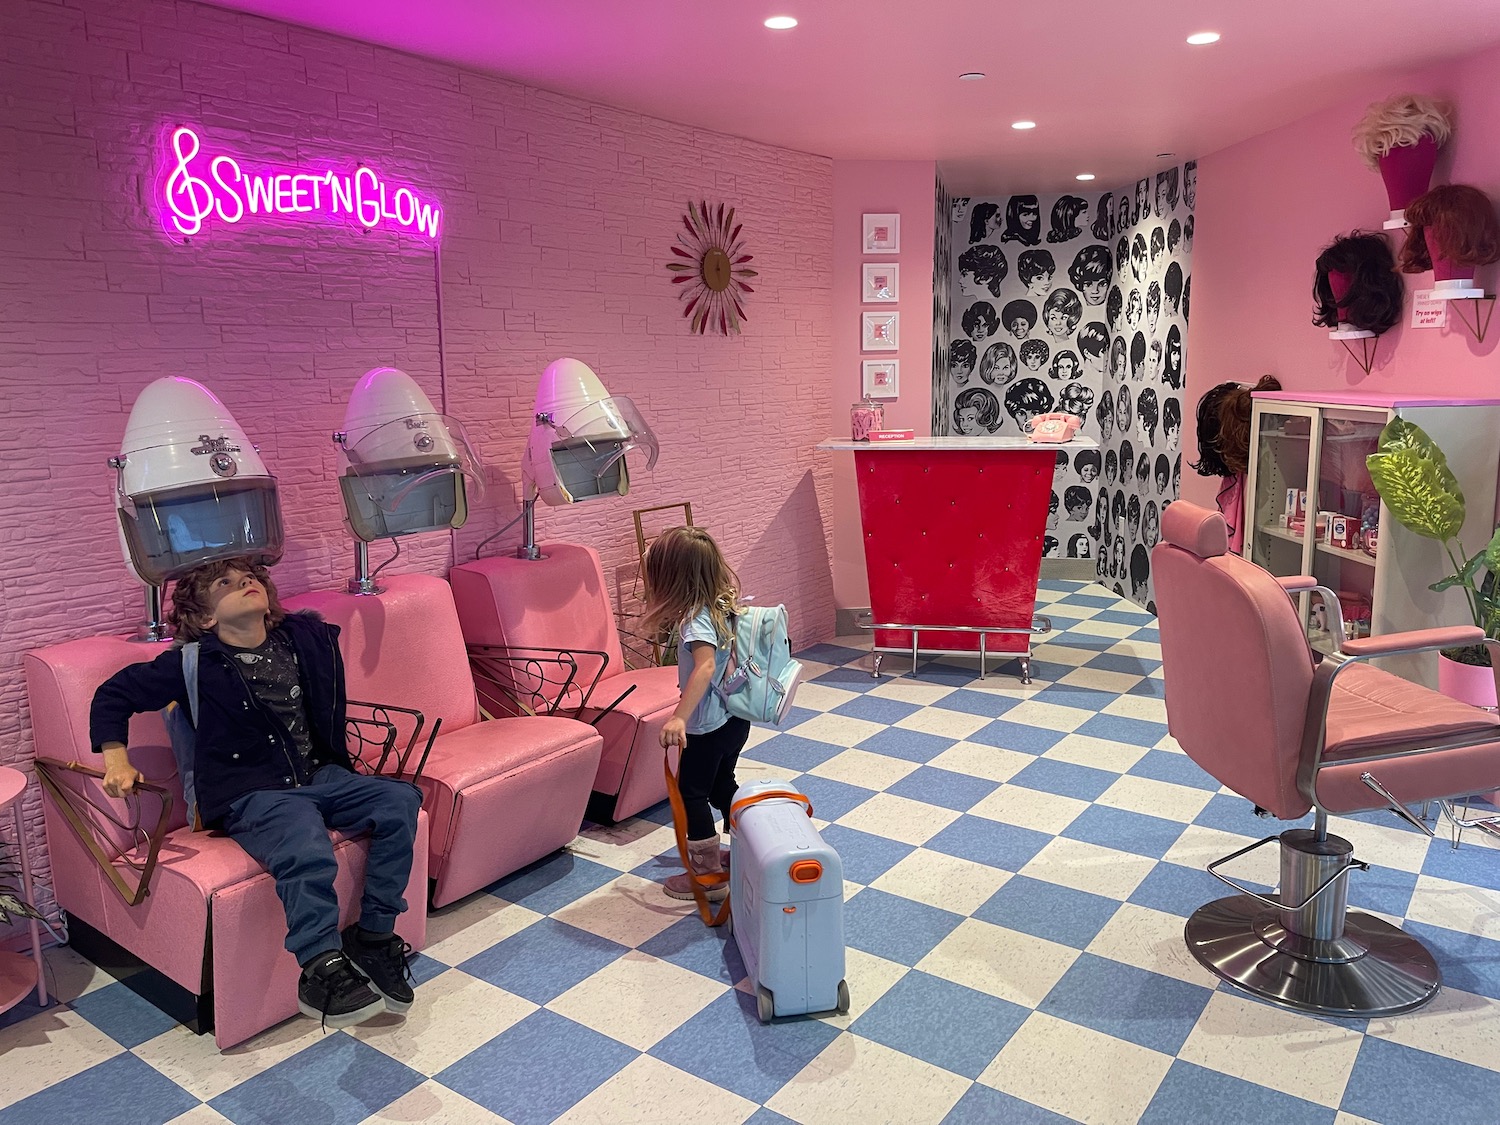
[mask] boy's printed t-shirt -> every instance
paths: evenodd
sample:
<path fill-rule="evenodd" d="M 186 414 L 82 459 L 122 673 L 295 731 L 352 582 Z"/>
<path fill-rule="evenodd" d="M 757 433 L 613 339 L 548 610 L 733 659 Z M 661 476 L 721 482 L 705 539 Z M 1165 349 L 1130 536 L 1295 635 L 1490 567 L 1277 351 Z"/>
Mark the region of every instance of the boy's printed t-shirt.
<path fill-rule="evenodd" d="M 272 632 L 260 646 L 254 649 L 243 649 L 225 645 L 234 658 L 257 700 L 275 716 L 291 736 L 305 768 L 311 766 L 312 744 L 302 694 L 299 663 L 289 640 L 278 632 Z"/>
<path fill-rule="evenodd" d="M 678 667 L 679 691 L 685 691 L 693 666 L 693 658 L 690 646 L 692 642 L 706 642 L 716 647 L 714 670 L 712 684 L 722 683 L 729 658 L 728 643 L 721 644 L 706 606 L 681 626 L 678 650 Z M 719 694 L 711 686 L 686 722 L 686 734 L 699 735 L 716 730 L 728 721 L 729 715 Z"/>

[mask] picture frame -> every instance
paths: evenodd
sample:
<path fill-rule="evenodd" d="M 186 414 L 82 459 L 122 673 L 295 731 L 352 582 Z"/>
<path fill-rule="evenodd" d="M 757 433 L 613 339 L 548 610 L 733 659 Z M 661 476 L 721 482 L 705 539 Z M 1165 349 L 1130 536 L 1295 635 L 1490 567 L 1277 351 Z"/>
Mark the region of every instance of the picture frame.
<path fill-rule="evenodd" d="M 900 248 L 900 215 L 893 213 L 886 214 L 863 214 L 862 219 L 862 244 L 864 253 L 898 253 Z"/>
<path fill-rule="evenodd" d="M 875 303 L 896 302 L 899 297 L 899 269 L 897 263 L 865 263 L 863 267 L 862 303 Z"/>
<path fill-rule="evenodd" d="M 863 395 L 875 399 L 895 399 L 899 397 L 899 360 L 862 360 L 862 387 Z"/>
<path fill-rule="evenodd" d="M 862 351 L 896 351 L 899 346 L 899 313 L 893 312 L 862 312 Z"/>

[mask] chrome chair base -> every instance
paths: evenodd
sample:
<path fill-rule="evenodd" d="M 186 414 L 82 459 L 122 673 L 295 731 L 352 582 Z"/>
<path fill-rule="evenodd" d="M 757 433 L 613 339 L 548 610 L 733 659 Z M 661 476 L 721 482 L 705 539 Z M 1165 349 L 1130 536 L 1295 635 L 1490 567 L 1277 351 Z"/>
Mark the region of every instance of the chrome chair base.
<path fill-rule="evenodd" d="M 1431 955 L 1417 939 L 1378 918 L 1355 911 L 1345 914 L 1342 936 L 1324 941 L 1294 934 L 1283 925 L 1284 912 L 1257 902 L 1247 895 L 1236 895 L 1205 904 L 1187 920 L 1185 932 L 1188 948 L 1198 962 L 1224 980 L 1270 1002 L 1301 1011 L 1336 1016 L 1359 1017 L 1396 1014 L 1417 1009 L 1435 996 L 1441 985 L 1441 973 Z"/>

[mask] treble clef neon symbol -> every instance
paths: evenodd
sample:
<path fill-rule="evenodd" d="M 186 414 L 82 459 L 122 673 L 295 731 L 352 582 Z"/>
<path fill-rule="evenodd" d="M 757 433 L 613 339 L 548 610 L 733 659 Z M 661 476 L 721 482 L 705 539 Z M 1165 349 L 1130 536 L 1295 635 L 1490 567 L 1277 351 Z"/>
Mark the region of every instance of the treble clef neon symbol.
<path fill-rule="evenodd" d="M 171 140 L 178 164 L 167 180 L 165 194 L 166 202 L 173 215 L 173 223 L 182 234 L 190 236 L 198 233 L 202 227 L 202 220 L 213 212 L 213 194 L 211 185 L 205 180 L 191 174 L 188 165 L 197 156 L 201 146 L 198 136 L 188 127 L 180 127 L 173 132 Z"/>

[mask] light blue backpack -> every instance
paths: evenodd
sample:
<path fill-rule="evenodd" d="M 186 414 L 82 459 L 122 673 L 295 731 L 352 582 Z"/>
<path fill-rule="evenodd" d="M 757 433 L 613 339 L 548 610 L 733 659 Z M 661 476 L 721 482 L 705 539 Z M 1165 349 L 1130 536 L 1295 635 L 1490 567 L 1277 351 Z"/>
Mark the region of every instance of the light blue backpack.
<path fill-rule="evenodd" d="M 169 705 L 161 712 L 170 741 L 185 801 L 187 825 L 193 830 L 201 830 L 202 824 L 196 799 L 195 773 L 196 727 L 199 711 L 198 670 L 200 642 L 192 642 L 182 646 L 182 662 L 190 713 L 186 716 L 175 702 Z"/>
<path fill-rule="evenodd" d="M 780 725 L 786 718 L 803 673 L 803 665 L 791 656 L 787 612 L 783 604 L 772 607 L 744 606 L 731 619 L 730 654 L 722 683 L 715 687 L 730 714 L 751 721 Z"/>

